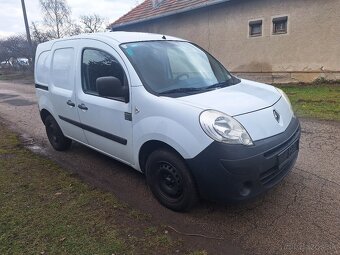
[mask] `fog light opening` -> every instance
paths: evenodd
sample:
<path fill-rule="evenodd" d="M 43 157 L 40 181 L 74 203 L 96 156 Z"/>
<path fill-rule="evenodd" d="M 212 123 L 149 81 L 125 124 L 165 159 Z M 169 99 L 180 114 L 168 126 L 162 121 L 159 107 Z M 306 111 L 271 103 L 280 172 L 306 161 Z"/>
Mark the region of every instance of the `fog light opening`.
<path fill-rule="evenodd" d="M 241 187 L 240 191 L 240 195 L 244 197 L 248 196 L 251 192 L 252 183 L 249 181 L 246 182 L 245 181 Z"/>

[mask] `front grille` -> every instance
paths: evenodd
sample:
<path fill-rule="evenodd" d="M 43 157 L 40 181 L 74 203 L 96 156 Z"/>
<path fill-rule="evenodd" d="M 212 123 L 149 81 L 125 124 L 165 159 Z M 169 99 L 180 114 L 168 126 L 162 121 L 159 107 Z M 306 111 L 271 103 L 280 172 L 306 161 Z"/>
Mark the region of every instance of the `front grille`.
<path fill-rule="evenodd" d="M 277 154 L 281 151 L 283 150 L 295 140 L 296 140 L 299 135 L 300 127 L 298 127 L 295 132 L 291 135 L 289 139 L 277 146 L 264 153 L 264 157 L 269 158 Z"/>
<path fill-rule="evenodd" d="M 297 157 L 298 151 L 296 151 L 284 165 L 280 167 L 278 166 L 276 166 L 260 174 L 260 182 L 266 187 L 270 187 L 274 185 L 278 182 L 289 172 L 292 167 L 293 163 L 294 164 Z"/>

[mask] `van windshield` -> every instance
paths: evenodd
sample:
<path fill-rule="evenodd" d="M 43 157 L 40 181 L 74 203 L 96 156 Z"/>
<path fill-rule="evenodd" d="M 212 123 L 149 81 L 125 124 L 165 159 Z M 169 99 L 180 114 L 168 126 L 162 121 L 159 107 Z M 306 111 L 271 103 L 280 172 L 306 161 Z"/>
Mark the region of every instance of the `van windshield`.
<path fill-rule="evenodd" d="M 136 42 L 123 44 L 120 46 L 136 70 L 144 85 L 148 91 L 157 95 L 162 95 L 176 97 L 199 93 L 232 85 L 241 82 L 233 76 L 214 58 L 208 53 L 191 43 L 179 41 L 148 41 L 146 42 Z"/>

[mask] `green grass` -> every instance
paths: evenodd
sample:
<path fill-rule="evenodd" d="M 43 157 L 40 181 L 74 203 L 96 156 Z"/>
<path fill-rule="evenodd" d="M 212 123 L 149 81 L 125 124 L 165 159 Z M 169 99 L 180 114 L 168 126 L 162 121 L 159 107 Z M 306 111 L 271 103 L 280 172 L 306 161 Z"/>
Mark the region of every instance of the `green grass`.
<path fill-rule="evenodd" d="M 309 85 L 283 85 L 277 86 L 286 92 L 291 102 L 295 112 L 299 117 L 303 117 L 316 118 L 326 120 L 333 120 L 340 121 L 340 84 L 331 84 L 323 83 L 325 84 Z"/>
<path fill-rule="evenodd" d="M 41 156 L 34 154 L 22 146 L 16 135 L 11 132 L 0 123 L 0 254 L 174 254 L 177 249 L 186 250 L 179 245 L 179 241 L 166 234 L 163 227 L 152 224 L 151 217 L 132 209 L 116 200 L 112 194 L 98 190 L 84 183 L 51 161 Z"/>

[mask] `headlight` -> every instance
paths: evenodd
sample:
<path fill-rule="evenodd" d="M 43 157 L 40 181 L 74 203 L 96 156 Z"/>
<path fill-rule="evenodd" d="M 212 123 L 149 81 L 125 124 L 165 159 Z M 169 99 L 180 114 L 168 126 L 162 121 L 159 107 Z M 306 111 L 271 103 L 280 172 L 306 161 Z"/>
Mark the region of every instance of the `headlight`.
<path fill-rule="evenodd" d="M 293 114 L 294 116 L 294 112 L 292 106 L 288 97 L 284 91 L 278 88 L 276 88 L 282 96 L 283 98 L 289 106 L 291 111 Z"/>
<path fill-rule="evenodd" d="M 221 112 L 213 110 L 207 110 L 202 112 L 200 116 L 200 124 L 205 133 L 214 140 L 220 142 L 231 144 L 253 145 L 252 139 L 242 125 L 238 121 L 231 117 Z"/>

